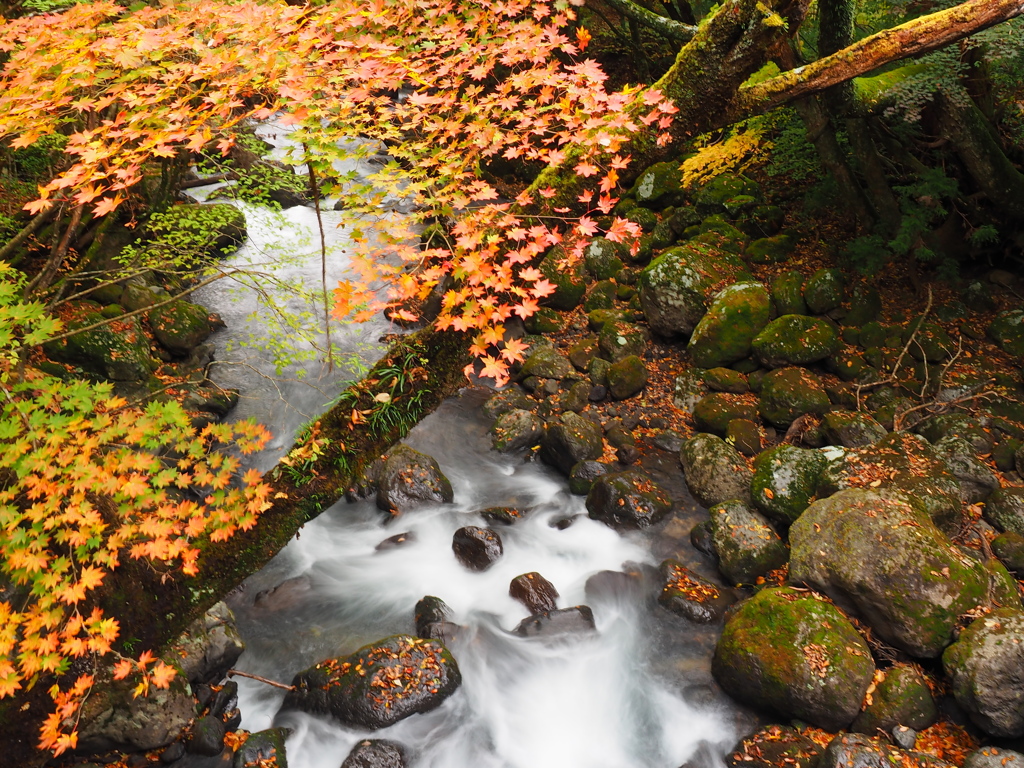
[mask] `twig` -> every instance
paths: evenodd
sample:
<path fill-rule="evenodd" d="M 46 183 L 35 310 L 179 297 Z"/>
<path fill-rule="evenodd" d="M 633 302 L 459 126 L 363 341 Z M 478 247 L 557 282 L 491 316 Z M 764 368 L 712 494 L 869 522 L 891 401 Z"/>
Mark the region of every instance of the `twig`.
<path fill-rule="evenodd" d="M 290 691 L 295 691 L 296 687 L 292 685 L 288 685 L 262 677 L 258 675 L 240 671 L 235 669 L 231 669 L 226 673 L 228 677 L 235 676 L 239 676 L 255 680 L 267 684 L 271 686 Z"/>

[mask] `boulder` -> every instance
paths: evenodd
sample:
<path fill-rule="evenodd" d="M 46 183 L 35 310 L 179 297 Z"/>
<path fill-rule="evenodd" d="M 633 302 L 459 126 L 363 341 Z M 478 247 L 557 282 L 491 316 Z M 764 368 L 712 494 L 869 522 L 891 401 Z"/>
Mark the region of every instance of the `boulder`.
<path fill-rule="evenodd" d="M 528 396 L 517 387 L 511 387 L 493 395 L 481 406 L 481 410 L 488 419 L 495 420 L 502 414 L 514 410 L 530 410 L 535 404 Z"/>
<path fill-rule="evenodd" d="M 640 357 L 633 355 L 624 358 L 614 363 L 606 371 L 606 382 L 608 390 L 612 397 L 617 400 L 627 399 L 639 393 L 647 385 L 649 374 L 646 366 Z"/>
<path fill-rule="evenodd" d="M 770 302 L 767 290 L 758 282 L 741 282 L 728 286 L 715 295 L 707 312 L 696 326 L 690 338 L 687 348 L 694 365 L 704 368 L 712 368 L 728 365 L 750 356 L 752 340 L 768 324 L 770 312 Z"/>
<path fill-rule="evenodd" d="M 475 526 L 466 526 L 457 530 L 453 536 L 452 548 L 456 557 L 462 565 L 471 570 L 478 571 L 484 571 L 491 567 L 503 554 L 503 545 L 500 536 L 492 529 Z"/>
<path fill-rule="evenodd" d="M 568 356 L 571 363 L 578 371 L 586 372 L 591 362 L 597 354 L 599 349 L 598 341 L 596 337 L 587 337 L 577 342 L 569 349 Z"/>
<path fill-rule="evenodd" d="M 840 306 L 843 300 L 844 282 L 841 272 L 837 269 L 822 268 L 813 273 L 804 286 L 804 299 L 811 312 L 815 314 L 825 314 Z"/>
<path fill-rule="evenodd" d="M 536 572 L 530 572 L 516 577 L 510 582 L 509 594 L 512 598 L 523 604 L 533 615 L 556 610 L 559 593 L 552 583 Z"/>
<path fill-rule="evenodd" d="M 595 479 L 586 499 L 586 506 L 590 518 L 600 521 L 618 530 L 629 530 L 644 529 L 661 521 L 672 510 L 671 498 L 641 470 L 631 469 L 626 471 L 602 475 Z"/>
<path fill-rule="evenodd" d="M 767 324 L 752 341 L 751 345 L 754 355 L 767 368 L 778 368 L 791 365 L 805 365 L 822 360 L 836 353 L 842 344 L 833 325 L 824 320 L 798 314 L 787 314 L 779 317 Z"/>
<path fill-rule="evenodd" d="M 622 244 L 614 242 L 603 237 L 595 237 L 584 250 L 584 263 L 588 272 L 597 280 L 607 280 L 614 277 L 622 270 L 623 266 L 629 255 L 629 248 Z"/>
<path fill-rule="evenodd" d="M 673 389 L 673 404 L 682 411 L 692 412 L 700 400 L 707 394 L 708 390 L 704 383 L 704 377 L 702 373 L 694 370 L 687 370 L 676 378 Z"/>
<path fill-rule="evenodd" d="M 1017 486 L 998 489 L 990 495 L 983 509 L 984 518 L 999 530 L 1018 534 L 1024 536 L 1024 487 Z"/>
<path fill-rule="evenodd" d="M 729 582 L 736 584 L 753 584 L 757 579 L 786 564 L 789 557 L 788 547 L 763 517 L 741 501 L 729 500 L 709 508 L 709 525 L 713 550 L 717 556 L 719 569 Z"/>
<path fill-rule="evenodd" d="M 585 312 L 606 311 L 612 311 L 614 306 L 618 288 L 617 284 L 610 280 L 603 280 L 594 284 L 586 296 L 583 304 Z"/>
<path fill-rule="evenodd" d="M 736 601 L 735 594 L 730 590 L 723 590 L 689 570 L 678 560 L 670 559 L 661 563 L 660 570 L 662 588 L 657 601 L 665 608 L 695 623 L 704 624 L 715 622 L 722 616 L 727 607 Z"/>
<path fill-rule="evenodd" d="M 654 332 L 669 337 L 690 335 L 706 311 L 709 300 L 721 289 L 737 280 L 749 277 L 744 264 L 738 256 L 714 245 L 691 242 L 665 251 L 642 272 L 639 281 L 640 302 L 649 325 Z"/>
<path fill-rule="evenodd" d="M 181 299 L 153 309 L 148 314 L 148 321 L 155 337 L 160 344 L 174 354 L 185 357 L 209 337 L 213 329 L 207 308 Z"/>
<path fill-rule="evenodd" d="M 1007 532 L 1001 534 L 991 541 L 991 545 L 993 552 L 1006 568 L 1011 573 L 1018 579 L 1024 578 L 1024 536 L 1014 532 Z"/>
<path fill-rule="evenodd" d="M 403 444 L 392 450 L 385 462 L 381 472 L 376 500 L 377 507 L 385 511 L 400 512 L 422 503 L 450 503 L 454 500 L 452 487 L 446 476 L 441 472 L 436 460 Z"/>
<path fill-rule="evenodd" d="M 757 407 L 751 396 L 736 395 L 725 393 L 715 392 L 704 397 L 697 403 L 692 412 L 695 425 L 699 431 L 725 436 L 729 423 L 737 419 L 743 419 L 751 421 L 757 419 Z"/>
<path fill-rule="evenodd" d="M 262 768 L 269 763 L 277 768 L 287 768 L 285 740 L 290 733 L 290 729 L 284 728 L 272 728 L 249 734 L 243 743 L 235 753 L 234 758 L 233 768 Z"/>
<path fill-rule="evenodd" d="M 851 730 L 874 736 L 878 730 L 889 734 L 897 726 L 905 726 L 918 730 L 928 727 L 936 721 L 938 713 L 934 699 L 923 675 L 916 666 L 904 663 L 893 666 L 883 672 L 881 682 L 876 678 L 876 685 L 869 698 L 869 702 L 853 722 Z"/>
<path fill-rule="evenodd" d="M 745 254 L 751 264 L 776 264 L 786 261 L 792 253 L 795 246 L 794 238 L 790 234 L 783 233 L 754 240 L 746 248 Z"/>
<path fill-rule="evenodd" d="M 754 503 L 758 509 L 775 522 L 787 526 L 794 522 L 814 499 L 821 475 L 827 463 L 825 456 L 819 451 L 799 448 L 785 443 L 762 452 L 754 461 L 751 491 Z"/>
<path fill-rule="evenodd" d="M 778 316 L 793 315 L 806 315 L 807 307 L 803 297 L 803 289 L 804 279 L 800 271 L 790 270 L 780 274 L 774 278 L 771 284 L 771 297 Z"/>
<path fill-rule="evenodd" d="M 545 256 L 538 267 L 543 276 L 555 286 L 555 290 L 541 300 L 542 304 L 553 309 L 564 311 L 572 310 L 582 301 L 587 285 L 582 266 L 579 262 L 570 265 L 568 256 L 560 246 L 554 246 Z"/>
<path fill-rule="evenodd" d="M 956 350 L 956 345 L 942 327 L 934 323 L 923 322 L 923 318 L 917 318 L 905 328 L 902 337 L 904 343 L 910 341 L 909 352 L 914 359 L 931 363 L 941 363 L 948 359 Z M 913 341 L 910 340 L 913 335 Z"/>
<path fill-rule="evenodd" d="M 773 724 L 764 727 L 742 740 L 726 759 L 728 768 L 777 768 L 782 765 L 791 768 L 816 768 L 823 748 L 807 735 L 795 728 Z M 699 765 L 705 767 L 715 764 L 710 761 Z"/>
<path fill-rule="evenodd" d="M 942 760 L 926 753 L 905 751 L 880 740 L 858 733 L 838 734 L 829 744 L 823 753 L 817 768 L 891 768 L 896 765 L 906 768 L 954 768 L 953 764 Z"/>
<path fill-rule="evenodd" d="M 603 452 L 603 439 L 601 427 L 571 411 L 563 414 L 546 426 L 541 442 L 540 458 L 567 476 L 577 462 L 601 458 Z"/>
<path fill-rule="evenodd" d="M 916 657 L 935 658 L 952 641 L 958 618 L 987 601 L 990 575 L 982 564 L 964 555 L 932 522 L 927 515 L 897 495 L 852 488 L 811 504 L 789 530 L 791 552 L 789 577 L 792 583 L 804 583 L 829 595 L 839 604 L 853 609 L 882 639 Z"/>
<path fill-rule="evenodd" d="M 742 418 L 729 421 L 726 427 L 725 441 L 732 445 L 744 456 L 755 456 L 760 453 L 763 447 L 762 442 L 762 430 L 758 422 L 753 419 Z"/>
<path fill-rule="evenodd" d="M 187 751 L 192 754 L 207 756 L 219 755 L 224 750 L 225 724 L 219 717 L 208 715 L 198 719 L 193 725 L 191 734 L 186 745 Z"/>
<path fill-rule="evenodd" d="M 717 367 L 704 372 L 704 384 L 712 391 L 733 394 L 744 394 L 751 391 L 746 377 L 738 371 L 729 368 Z"/>
<path fill-rule="evenodd" d="M 570 492 L 575 495 L 587 495 L 592 487 L 595 480 L 609 472 L 609 465 L 594 460 L 587 460 L 576 463 L 571 470 L 569 476 L 569 484 Z"/>
<path fill-rule="evenodd" d="M 497 450 L 504 453 L 511 452 L 536 445 L 540 442 L 544 432 L 544 422 L 537 415 L 525 410 L 516 409 L 505 412 L 498 416 L 490 431 L 492 446 Z"/>
<path fill-rule="evenodd" d="M 669 161 L 651 165 L 639 176 L 630 191 L 631 197 L 641 204 L 662 205 L 674 205 L 682 200 L 682 172 L 680 162 Z"/>
<path fill-rule="evenodd" d="M 875 321 L 882 310 L 881 296 L 875 287 L 862 285 L 853 289 L 850 299 L 850 311 L 843 317 L 842 321 L 845 326 L 859 328 L 870 322 Z"/>
<path fill-rule="evenodd" d="M 649 333 L 642 327 L 619 320 L 614 320 L 604 324 L 598 335 L 598 343 L 599 353 L 601 357 L 613 363 L 620 361 L 626 357 L 642 355 L 650 337 Z"/>
<path fill-rule="evenodd" d="M 849 411 L 833 411 L 824 416 L 822 424 L 823 435 L 829 444 L 852 448 L 858 448 L 872 445 L 885 437 L 888 433 L 878 422 L 869 415 L 861 412 Z"/>
<path fill-rule="evenodd" d="M 1007 353 L 1015 357 L 1024 357 L 1024 310 L 1016 309 L 999 313 L 986 328 L 986 335 Z"/>
<path fill-rule="evenodd" d="M 340 768 L 405 768 L 406 764 L 404 747 L 396 742 L 385 740 L 363 740 L 356 744 L 342 763 Z"/>
<path fill-rule="evenodd" d="M 201 617 L 188 626 L 185 632 L 170 648 L 188 682 L 194 686 L 200 683 L 218 683 L 239 658 L 246 647 L 236 628 L 234 615 L 222 600 L 215 604 Z"/>
<path fill-rule="evenodd" d="M 596 626 L 591 609 L 585 605 L 581 605 L 568 608 L 544 612 L 534 615 L 523 620 L 512 632 L 523 637 L 539 637 L 548 638 L 574 634 L 584 634 L 596 631 Z"/>
<path fill-rule="evenodd" d="M 956 478 L 960 488 L 960 497 L 966 504 L 973 504 L 984 501 L 996 490 L 1001 487 L 994 471 L 984 462 L 978 458 L 974 449 L 968 441 L 961 437 L 949 435 L 941 439 L 934 447 L 936 455 L 946 463 L 950 473 Z"/>
<path fill-rule="evenodd" d="M 125 319 L 117 319 L 94 329 L 81 331 L 65 339 L 45 343 L 42 348 L 52 360 L 76 366 L 87 373 L 97 375 L 113 381 L 143 381 L 149 378 L 152 365 L 149 350 L 149 343 L 136 316 Z M 75 331 L 105 320 L 99 311 L 101 307 L 90 302 L 77 302 L 69 304 L 66 331 Z"/>
<path fill-rule="evenodd" d="M 559 380 L 570 374 L 574 368 L 567 357 L 554 348 L 545 346 L 535 350 L 525 360 L 519 374 L 520 381 L 532 376 L 544 379 L 554 379 Z"/>
<path fill-rule="evenodd" d="M 452 613 L 451 609 L 442 599 L 435 596 L 425 596 L 417 602 L 414 611 L 414 622 L 417 636 L 424 639 L 436 639 L 445 642 L 444 638 L 453 637 L 458 626 L 451 621 Z"/>
<path fill-rule="evenodd" d="M 752 474 L 744 458 L 732 447 L 719 437 L 708 434 L 698 434 L 684 443 L 679 455 L 687 486 L 691 494 L 702 506 L 709 508 L 724 501 L 736 499 L 750 503 L 750 486 Z"/>
<path fill-rule="evenodd" d="M 727 210 L 731 207 L 735 208 L 733 201 L 745 204 L 741 207 L 753 207 L 762 197 L 762 193 L 758 183 L 740 174 L 728 173 L 720 173 L 691 192 L 691 197 L 698 210 L 707 215 Z"/>
<path fill-rule="evenodd" d="M 987 746 L 979 749 L 967 755 L 963 764 L 963 768 L 1024 768 L 1024 754 L 1015 751 Z"/>
<path fill-rule="evenodd" d="M 775 427 L 786 428 L 799 417 L 808 414 L 820 415 L 830 411 L 831 405 L 828 396 L 818 377 L 803 368 L 786 368 L 773 371 L 765 376 L 762 383 L 759 401 L 759 410 L 762 417 Z"/>
<path fill-rule="evenodd" d="M 848 726 L 860 710 L 861 703 L 874 674 L 874 666 L 869 649 L 845 616 L 833 605 L 816 595 L 787 588 L 766 588 L 740 605 L 727 620 L 712 661 L 712 673 L 724 690 L 740 702 L 803 720 L 829 731 L 835 731 Z"/>

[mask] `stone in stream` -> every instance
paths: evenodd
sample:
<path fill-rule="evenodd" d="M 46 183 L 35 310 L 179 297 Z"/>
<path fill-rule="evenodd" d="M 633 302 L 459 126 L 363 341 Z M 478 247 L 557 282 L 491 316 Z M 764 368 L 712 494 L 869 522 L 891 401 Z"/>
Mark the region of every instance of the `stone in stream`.
<path fill-rule="evenodd" d="M 462 681 L 457 662 L 440 642 L 403 635 L 395 635 L 363 647 L 346 657 L 325 660 L 296 675 L 292 682 L 295 689 L 286 695 L 283 707 L 299 709 L 315 714 L 330 714 L 347 726 L 369 730 L 384 728 L 415 714 L 434 710 L 457 689 Z"/>
<path fill-rule="evenodd" d="M 541 442 L 540 456 L 543 461 L 553 466 L 567 476 L 575 465 L 580 461 L 599 459 L 603 452 L 603 436 L 600 426 L 572 412 L 566 412 L 546 426 Z"/>
<path fill-rule="evenodd" d="M 861 703 L 874 674 L 874 664 L 869 650 L 850 622 L 835 606 L 814 594 L 789 588 L 766 588 L 738 606 L 728 619 L 715 651 L 712 663 L 712 673 L 724 690 L 740 702 L 803 720 L 829 731 L 835 731 L 848 726 L 860 710 Z"/>
<path fill-rule="evenodd" d="M 743 502 L 733 499 L 710 507 L 708 524 L 713 551 L 717 555 L 719 571 L 733 584 L 753 584 L 757 579 L 782 566 L 787 562 L 789 555 L 788 547 L 763 517 Z"/>
<path fill-rule="evenodd" d="M 591 609 L 585 605 L 581 605 L 568 608 L 538 613 L 525 619 L 513 630 L 514 634 L 524 637 L 539 637 L 548 638 L 564 635 L 596 632 L 596 626 Z"/>
<path fill-rule="evenodd" d="M 453 499 L 452 486 L 432 457 L 415 450 L 406 445 L 400 445 L 391 451 L 381 471 L 376 501 L 378 508 L 391 512 L 400 512 L 422 503 L 450 503 Z"/>
<path fill-rule="evenodd" d="M 155 337 L 161 345 L 176 355 L 183 356 L 187 355 L 209 337 L 213 330 L 209 317 L 209 313 L 204 307 L 185 300 L 178 300 L 169 304 L 155 308 L 148 313 L 148 321 Z"/>
<path fill-rule="evenodd" d="M 760 511 L 775 522 L 787 526 L 796 520 L 815 497 L 820 478 L 827 461 L 821 452 L 784 444 L 765 450 L 754 460 L 751 492 L 754 503 Z"/>
<path fill-rule="evenodd" d="M 272 728 L 265 730 L 251 733 L 235 754 L 233 768 L 259 768 L 271 761 L 276 761 L 269 763 L 279 768 L 287 768 L 285 741 L 291 730 L 287 728 Z"/>
<path fill-rule="evenodd" d="M 475 526 L 466 526 L 457 530 L 453 536 L 452 547 L 456 557 L 466 568 L 476 571 L 484 571 L 493 565 L 503 554 L 503 546 L 500 536 L 492 529 Z"/>
<path fill-rule="evenodd" d="M 530 572 L 516 577 L 510 583 L 509 594 L 512 598 L 523 604 L 532 614 L 536 614 L 556 610 L 559 594 L 554 585 L 537 572 Z"/>
<path fill-rule="evenodd" d="M 306 599 L 312 595 L 312 581 L 308 575 L 304 574 L 286 580 L 272 588 L 259 592 L 254 599 L 254 607 L 260 611 L 269 612 L 287 609 Z"/>
<path fill-rule="evenodd" d="M 632 469 L 598 477 L 594 482 L 587 496 L 586 505 L 590 517 L 618 530 L 634 530 L 647 528 L 659 522 L 672 510 L 671 498 L 644 472 Z"/>
<path fill-rule="evenodd" d="M 197 720 L 193 727 L 192 734 L 186 745 L 187 751 L 192 754 L 208 756 L 220 755 L 224 747 L 225 728 L 224 723 L 219 717 L 205 716 Z"/>
<path fill-rule="evenodd" d="M 406 531 L 387 538 L 376 545 L 375 552 L 389 551 L 399 547 L 407 543 L 415 540 L 415 533 Z"/>
<path fill-rule="evenodd" d="M 903 766 L 907 768 L 954 768 L 953 764 L 922 752 L 905 751 L 880 740 L 857 733 L 838 734 L 826 748 L 819 761 L 817 768 L 893 768 L 893 766 Z"/>
<path fill-rule="evenodd" d="M 205 682 L 217 683 L 239 658 L 246 647 L 238 632 L 233 613 L 222 600 L 213 606 L 204 615 L 192 623 L 171 647 L 173 655 L 189 683 L 193 685 Z"/>
<path fill-rule="evenodd" d="M 730 590 L 724 590 L 693 573 L 677 560 L 670 559 L 663 562 L 659 568 L 663 586 L 658 601 L 663 607 L 698 624 L 707 624 L 718 620 L 729 605 L 735 602 L 737 596 Z"/>
<path fill-rule="evenodd" d="M 643 600 L 648 591 L 648 585 L 643 571 L 626 563 L 622 571 L 603 570 L 589 576 L 585 583 L 584 592 L 588 602 L 619 602 L 636 603 Z"/>
<path fill-rule="evenodd" d="M 799 732 L 796 728 L 779 725 L 768 725 L 742 740 L 733 753 L 726 757 L 729 768 L 777 768 L 784 765 L 790 768 L 816 768 L 822 749 L 808 736 Z"/>
<path fill-rule="evenodd" d="M 426 596 L 416 603 L 414 618 L 417 636 L 424 639 L 432 639 L 447 643 L 453 641 L 461 627 L 450 620 L 451 610 L 443 600 L 434 596 Z"/>
<path fill-rule="evenodd" d="M 404 747 L 396 742 L 385 740 L 363 740 L 352 749 L 341 765 L 341 768 L 405 768 L 406 764 Z"/>
<path fill-rule="evenodd" d="M 536 445 L 543 435 L 544 423 L 542 419 L 529 411 L 520 409 L 513 409 L 499 415 L 490 430 L 492 445 L 495 450 L 505 453 L 515 451 Z"/>

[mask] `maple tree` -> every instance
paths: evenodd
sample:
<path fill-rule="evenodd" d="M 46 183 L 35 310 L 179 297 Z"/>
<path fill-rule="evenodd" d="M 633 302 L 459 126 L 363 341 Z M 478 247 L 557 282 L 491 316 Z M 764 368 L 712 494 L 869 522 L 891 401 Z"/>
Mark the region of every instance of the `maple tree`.
<path fill-rule="evenodd" d="M 19 149 L 55 135 L 63 136 L 60 163 L 26 208 L 34 217 L 11 242 L 28 237 L 55 218 L 63 223 L 51 259 L 53 271 L 74 267 L 74 235 L 84 219 L 115 216 L 146 178 L 201 153 L 227 153 L 245 124 L 273 118 L 291 126 L 297 150 L 291 160 L 347 211 L 359 275 L 335 291 L 335 314 L 362 319 L 387 306 L 400 318 L 414 319 L 416 302 L 449 281 L 435 327 L 470 333 L 482 374 L 501 382 L 524 346 L 504 338 L 508 318 L 532 315 L 553 288 L 536 267 L 536 260 L 556 244 L 574 261 L 594 234 L 631 243 L 638 226 L 611 213 L 638 159 L 659 160 L 674 139 L 716 128 L 843 82 L 912 53 L 927 52 L 1023 12 L 1019 0 L 970 0 L 843 48 L 813 64 L 756 82 L 750 80 L 801 25 L 809 0 L 728 0 L 698 25 L 666 25 L 681 48 L 671 69 L 652 86 L 609 91 L 601 68 L 585 54 L 591 38 L 568 2 L 395 0 L 298 6 L 252 0 L 124 8 L 108 1 L 77 4 L 64 11 L 0 22 L 0 141 Z M 5 270 L 0 334 L 13 355 L 4 361 L 2 535 L 3 570 L 22 600 L 0 602 L 0 697 L 10 695 L 37 673 L 60 673 L 78 656 L 111 653 L 117 619 L 82 609 L 124 555 L 193 571 L 198 536 L 217 540 L 251 524 L 269 502 L 256 475 L 234 484 L 236 460 L 210 449 L 215 441 L 257 445 L 262 437 L 252 426 L 211 426 L 196 435 L 181 412 L 168 404 L 132 410 L 103 387 L 16 373 L 24 351 L 60 332 L 41 304 L 16 300 L 22 285 Z M 60 751 L 74 745 L 75 708 L 92 683 L 88 675 L 53 692 L 57 708 L 46 724 L 42 745 Z M 506 201 L 488 180 L 487 166 L 499 159 L 543 168 Z M 169 672 L 148 656 L 118 662 L 116 674 L 143 673 L 141 686 L 166 684 Z M 338 161 L 372 157 L 383 150 L 387 161 L 366 179 L 338 169 Z M 424 249 L 416 242 L 419 226 L 447 222 L 445 235 Z M 396 196 L 416 204 L 411 214 L 391 217 L 387 208 Z M 642 14 L 629 0 L 616 0 L 626 13 Z M 201 504 L 177 491 L 198 488 Z M 373 239 L 361 235 L 367 222 L 379 230 Z M 160 457 L 169 448 L 182 456 L 174 463 Z"/>

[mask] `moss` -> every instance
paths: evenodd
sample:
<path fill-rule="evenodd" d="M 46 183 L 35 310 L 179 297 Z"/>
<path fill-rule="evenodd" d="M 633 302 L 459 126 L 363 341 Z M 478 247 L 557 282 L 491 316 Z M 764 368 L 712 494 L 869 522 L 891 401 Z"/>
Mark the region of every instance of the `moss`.
<path fill-rule="evenodd" d="M 820 452 L 783 444 L 765 451 L 756 458 L 753 465 L 752 494 L 755 505 L 773 520 L 786 525 L 793 523 L 814 499 L 815 495 L 826 460 Z"/>

